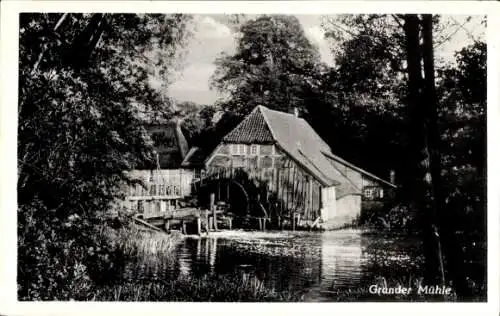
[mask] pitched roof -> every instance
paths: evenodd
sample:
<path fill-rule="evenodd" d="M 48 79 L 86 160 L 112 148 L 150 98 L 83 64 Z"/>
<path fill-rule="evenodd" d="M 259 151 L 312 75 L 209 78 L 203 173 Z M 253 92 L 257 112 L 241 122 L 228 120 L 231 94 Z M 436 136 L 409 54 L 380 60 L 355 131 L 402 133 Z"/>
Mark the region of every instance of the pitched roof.
<path fill-rule="evenodd" d="M 181 122 L 178 120 L 172 120 L 165 123 L 157 123 L 149 124 L 145 126 L 151 135 L 160 134 L 154 145 L 156 151 L 158 155 L 160 167 L 163 168 L 178 168 L 188 152 L 188 143 L 181 129 Z"/>
<path fill-rule="evenodd" d="M 328 145 L 322 140 L 305 120 L 292 114 L 271 110 L 260 105 L 259 110 L 266 121 L 277 144 L 295 160 L 307 169 L 321 182 L 325 185 L 338 185 L 339 181 L 335 179 L 336 172 L 333 167 L 321 153 L 321 150 L 329 150 Z"/>
<path fill-rule="evenodd" d="M 274 143 L 275 141 L 269 128 L 262 116 L 262 113 L 258 110 L 257 106 L 247 117 L 230 132 L 223 138 L 224 142 L 250 143 Z"/>
<path fill-rule="evenodd" d="M 360 168 L 333 154 L 328 152 L 323 152 L 324 155 L 328 158 L 336 161 L 355 170 L 372 179 L 383 183 L 394 188 L 398 187 L 394 184 L 388 181 L 384 180 L 365 170 Z"/>

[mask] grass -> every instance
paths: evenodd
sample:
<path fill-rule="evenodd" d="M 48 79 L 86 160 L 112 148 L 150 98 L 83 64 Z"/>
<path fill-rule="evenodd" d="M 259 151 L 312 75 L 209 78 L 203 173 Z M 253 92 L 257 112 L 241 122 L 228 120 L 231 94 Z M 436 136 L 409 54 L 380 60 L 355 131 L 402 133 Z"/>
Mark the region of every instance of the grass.
<path fill-rule="evenodd" d="M 97 290 L 92 300 L 101 301 L 181 301 L 198 302 L 202 301 L 231 302 L 250 302 L 281 301 L 289 302 L 292 301 L 301 301 L 303 297 L 302 293 L 282 292 L 278 292 L 264 286 L 263 282 L 254 276 L 242 275 L 232 275 L 230 276 L 204 276 L 199 278 L 187 277 L 181 277 L 175 280 L 169 281 L 158 280 L 154 282 L 141 283 L 129 282 L 111 287 L 102 288 Z"/>
<path fill-rule="evenodd" d="M 116 243 L 118 247 L 122 250 L 125 256 L 129 258 L 140 259 L 139 261 L 149 262 L 153 263 L 158 261 L 170 259 L 172 253 L 175 249 L 176 245 L 182 240 L 182 237 L 176 234 L 168 234 L 161 232 L 142 230 L 135 226 L 132 226 L 127 228 L 116 230 L 109 228 L 103 228 L 103 234 L 109 243 Z"/>

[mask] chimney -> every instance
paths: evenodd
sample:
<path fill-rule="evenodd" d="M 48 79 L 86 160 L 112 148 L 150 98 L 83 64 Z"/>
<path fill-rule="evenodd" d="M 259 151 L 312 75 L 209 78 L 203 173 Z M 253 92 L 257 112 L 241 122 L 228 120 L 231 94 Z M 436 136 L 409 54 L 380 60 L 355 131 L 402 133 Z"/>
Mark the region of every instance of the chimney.
<path fill-rule="evenodd" d="M 299 117 L 299 109 L 296 107 L 293 108 L 294 111 L 294 115 L 295 117 Z"/>
<path fill-rule="evenodd" d="M 395 184 L 395 172 L 394 170 L 390 170 L 390 182 L 393 184 Z"/>

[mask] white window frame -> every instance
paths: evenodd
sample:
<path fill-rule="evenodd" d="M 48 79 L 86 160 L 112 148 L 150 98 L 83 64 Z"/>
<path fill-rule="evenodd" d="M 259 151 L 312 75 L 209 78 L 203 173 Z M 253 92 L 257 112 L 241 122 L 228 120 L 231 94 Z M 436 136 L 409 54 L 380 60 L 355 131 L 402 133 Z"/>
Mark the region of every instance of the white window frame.
<path fill-rule="evenodd" d="M 246 156 L 247 154 L 247 145 L 243 144 L 231 144 L 230 149 L 231 154 L 234 155 Z"/>
<path fill-rule="evenodd" d="M 259 150 L 260 148 L 258 144 L 254 144 L 250 145 L 250 155 L 254 156 L 259 155 Z"/>
<path fill-rule="evenodd" d="M 237 154 L 245 156 L 247 153 L 247 146 L 244 144 L 238 144 L 238 151 L 239 153 Z"/>
<path fill-rule="evenodd" d="M 375 199 L 376 191 L 375 193 L 375 188 L 371 187 L 369 187 L 364 189 L 364 197 L 369 200 L 371 200 Z"/>

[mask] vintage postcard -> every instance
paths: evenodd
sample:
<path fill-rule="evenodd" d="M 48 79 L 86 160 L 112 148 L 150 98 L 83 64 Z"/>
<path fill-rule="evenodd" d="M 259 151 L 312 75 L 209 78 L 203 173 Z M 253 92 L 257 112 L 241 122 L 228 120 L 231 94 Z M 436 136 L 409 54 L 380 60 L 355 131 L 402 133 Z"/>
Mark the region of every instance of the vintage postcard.
<path fill-rule="evenodd" d="M 322 303 L 351 303 L 354 310 L 387 314 L 397 310 L 378 304 L 379 311 L 360 303 L 405 303 L 405 312 L 430 310 L 417 303 L 432 302 L 447 312 L 498 311 L 498 204 L 493 193 L 497 168 L 489 162 L 498 155 L 492 151 L 498 114 L 498 92 L 487 88 L 498 82 L 498 42 L 491 36 L 499 6 L 493 3 L 397 4 L 290 2 L 288 7 L 279 2 L 108 2 L 32 3 L 2 2 L 2 65 L 8 74 L 2 78 L 2 154 L 7 171 L 2 178 L 2 217 L 7 227 L 2 261 L 13 260 L 2 274 L 2 290 L 9 309 L 1 312 L 8 315 L 65 313 L 60 308 L 98 302 L 121 312 L 132 312 L 123 301 L 148 311 L 160 301 L 161 311 L 181 312 L 176 302 L 204 302 L 190 311 L 221 315 L 222 302 L 285 302 L 283 311 L 326 314 L 349 312 L 351 304 L 340 308 Z M 253 304 L 247 310 L 274 311 L 276 304 Z M 50 303 L 40 310 L 36 302 Z"/>

